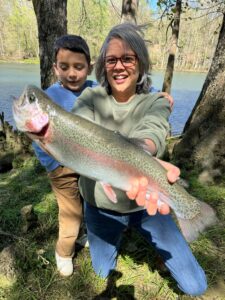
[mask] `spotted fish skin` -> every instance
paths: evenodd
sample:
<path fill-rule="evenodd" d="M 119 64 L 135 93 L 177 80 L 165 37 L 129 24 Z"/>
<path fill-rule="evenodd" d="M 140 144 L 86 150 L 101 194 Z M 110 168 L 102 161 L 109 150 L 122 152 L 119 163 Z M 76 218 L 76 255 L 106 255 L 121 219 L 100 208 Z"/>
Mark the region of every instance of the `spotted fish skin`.
<path fill-rule="evenodd" d="M 192 196 L 181 186 L 177 183 L 171 184 L 167 181 L 166 171 L 161 164 L 133 142 L 117 132 L 111 131 L 96 124 L 91 121 L 74 114 L 65 111 L 51 100 L 43 91 L 34 86 L 29 85 L 25 89 L 20 98 L 13 103 L 13 115 L 18 129 L 24 132 L 59 162 L 80 174 L 95 180 L 105 182 L 110 185 L 127 192 L 130 189 L 133 178 L 138 178 L 144 176 L 148 178 L 149 184 L 149 191 L 158 191 L 160 200 L 166 202 L 173 209 L 183 233 L 187 240 L 191 241 L 197 238 L 199 234 L 207 227 L 215 223 L 216 217 L 214 210 L 208 205 L 198 200 Z"/>

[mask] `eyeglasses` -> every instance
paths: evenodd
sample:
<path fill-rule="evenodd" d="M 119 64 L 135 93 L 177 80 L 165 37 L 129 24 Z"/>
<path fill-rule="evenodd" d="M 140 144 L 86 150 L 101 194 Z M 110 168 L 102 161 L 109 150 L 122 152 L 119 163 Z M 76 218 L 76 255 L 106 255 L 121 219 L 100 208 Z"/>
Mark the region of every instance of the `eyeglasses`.
<path fill-rule="evenodd" d="M 106 56 L 105 59 L 104 64 L 105 62 L 105 67 L 109 69 L 114 68 L 119 60 L 124 67 L 130 67 L 136 64 L 137 59 L 136 55 L 124 55 L 119 58 L 112 56 Z"/>

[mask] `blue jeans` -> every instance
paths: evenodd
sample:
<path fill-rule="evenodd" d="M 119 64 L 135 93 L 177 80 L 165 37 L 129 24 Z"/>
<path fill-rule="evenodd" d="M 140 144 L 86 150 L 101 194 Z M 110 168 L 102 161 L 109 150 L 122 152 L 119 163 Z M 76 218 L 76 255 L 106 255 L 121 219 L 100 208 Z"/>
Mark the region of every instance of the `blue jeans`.
<path fill-rule="evenodd" d="M 203 294 L 207 288 L 207 283 L 205 273 L 196 260 L 183 236 L 177 227 L 171 215 L 162 215 L 158 213 L 154 216 L 149 216 L 145 210 L 127 214 L 123 214 L 103 209 L 96 208 L 85 202 L 85 217 L 88 237 L 93 268 L 98 275 L 104 278 L 108 276 L 112 270 L 116 268 L 117 257 L 122 238 L 123 230 L 129 226 L 134 228 L 139 231 L 144 238 L 155 248 L 162 258 L 165 264 L 172 276 L 177 282 L 180 290 L 187 294 L 195 296 Z"/>

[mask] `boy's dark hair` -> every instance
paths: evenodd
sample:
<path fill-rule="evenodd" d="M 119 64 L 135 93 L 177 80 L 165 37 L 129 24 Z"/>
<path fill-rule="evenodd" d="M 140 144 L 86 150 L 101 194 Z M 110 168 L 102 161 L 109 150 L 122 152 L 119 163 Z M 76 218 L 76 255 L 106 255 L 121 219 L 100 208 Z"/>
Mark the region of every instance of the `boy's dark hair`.
<path fill-rule="evenodd" d="M 54 60 L 56 63 L 58 51 L 61 49 L 65 49 L 69 50 L 73 52 L 83 53 L 85 56 L 87 60 L 88 64 L 90 64 L 90 53 L 89 48 L 86 42 L 81 36 L 75 35 L 64 35 L 56 39 L 56 40 L 54 44 Z"/>

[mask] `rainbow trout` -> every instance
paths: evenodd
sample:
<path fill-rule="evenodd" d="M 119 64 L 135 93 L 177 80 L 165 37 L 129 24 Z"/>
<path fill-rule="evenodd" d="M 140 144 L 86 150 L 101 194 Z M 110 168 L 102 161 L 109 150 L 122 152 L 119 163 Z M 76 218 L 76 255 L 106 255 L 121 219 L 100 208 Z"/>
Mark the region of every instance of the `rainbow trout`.
<path fill-rule="evenodd" d="M 179 223 L 181 230 L 187 241 L 191 241 L 197 238 L 199 233 L 216 221 L 216 217 L 213 209 L 205 203 L 198 200 L 192 196 L 181 186 L 177 183 L 171 184 L 167 181 L 166 171 L 157 161 L 132 141 L 124 137 L 117 132 L 111 131 L 100 126 L 91 121 L 74 114 L 65 111 L 57 105 L 41 90 L 32 85 L 26 87 L 20 98 L 13 103 L 13 113 L 17 128 L 24 132 L 42 148 L 62 164 L 74 170 L 79 174 L 115 187 L 124 191 L 128 191 L 131 186 L 132 179 L 146 176 L 149 181 L 149 191 L 157 191 L 159 195 L 160 201 L 166 202 L 173 210 Z"/>

